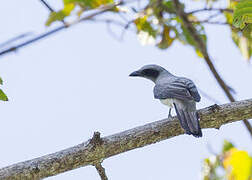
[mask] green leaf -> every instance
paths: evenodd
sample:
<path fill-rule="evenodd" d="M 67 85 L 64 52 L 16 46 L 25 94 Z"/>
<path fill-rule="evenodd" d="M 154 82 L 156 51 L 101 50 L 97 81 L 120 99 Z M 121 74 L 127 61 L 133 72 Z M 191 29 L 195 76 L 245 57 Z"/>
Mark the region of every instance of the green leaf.
<path fill-rule="evenodd" d="M 50 26 L 53 22 L 58 21 L 62 21 L 65 17 L 70 15 L 72 11 L 75 7 L 76 6 L 72 3 L 67 3 L 69 4 L 65 4 L 63 9 L 57 12 L 53 12 L 50 14 L 48 19 L 46 23 L 46 26 Z"/>
<path fill-rule="evenodd" d="M 244 58 L 248 59 L 249 60 L 252 55 L 252 24 L 249 24 L 241 31 L 234 29 L 232 29 L 232 38 L 235 44 L 237 45 L 241 52 Z"/>
<path fill-rule="evenodd" d="M 176 13 L 173 3 L 171 0 L 166 0 L 168 1 L 163 1 L 163 4 L 165 8 L 164 10 L 169 13 Z"/>
<path fill-rule="evenodd" d="M 8 101 L 8 98 L 2 90 L 0 88 L 0 100 L 4 101 Z"/>
<path fill-rule="evenodd" d="M 3 82 L 3 81 L 1 77 L 0 78 L 0 83 L 2 86 Z"/>
<path fill-rule="evenodd" d="M 236 5 L 233 18 L 233 25 L 238 28 L 243 29 L 246 25 L 247 24 L 252 23 L 252 1 L 250 0 L 242 0 Z"/>
<path fill-rule="evenodd" d="M 232 33 L 232 37 L 233 41 L 239 49 L 243 57 L 244 57 L 249 60 L 251 58 L 252 54 L 252 23 L 248 23 L 251 21 L 248 18 L 250 14 L 251 16 L 252 10 L 249 10 L 249 15 L 246 15 L 247 9 L 252 7 L 252 1 L 243 0 L 238 3 L 239 2 L 234 1 L 230 1 L 229 6 L 230 9 L 234 9 L 234 14 L 230 12 L 224 12 L 224 14 L 226 18 L 227 23 L 230 25 L 230 29 Z M 240 27 L 241 28 L 243 29 L 241 31 Z"/>
<path fill-rule="evenodd" d="M 222 151 L 223 153 L 228 151 L 235 146 L 230 142 L 226 140 L 224 140 Z"/>
<path fill-rule="evenodd" d="M 171 45 L 175 39 L 176 38 L 172 38 L 170 35 L 171 27 L 170 27 L 166 25 L 164 25 L 164 27 L 162 35 L 162 40 L 156 45 L 161 49 L 166 49 L 171 46 Z"/>
<path fill-rule="evenodd" d="M 203 54 L 202 53 L 199 49 L 195 49 L 195 51 L 198 56 L 198 57 L 203 58 L 204 58 Z"/>
<path fill-rule="evenodd" d="M 134 20 L 134 22 L 138 31 L 139 32 L 143 31 L 148 33 L 151 36 L 156 37 L 156 32 L 151 25 L 150 22 L 147 21 L 148 17 L 146 16 L 142 16 L 144 17 L 140 17 Z"/>

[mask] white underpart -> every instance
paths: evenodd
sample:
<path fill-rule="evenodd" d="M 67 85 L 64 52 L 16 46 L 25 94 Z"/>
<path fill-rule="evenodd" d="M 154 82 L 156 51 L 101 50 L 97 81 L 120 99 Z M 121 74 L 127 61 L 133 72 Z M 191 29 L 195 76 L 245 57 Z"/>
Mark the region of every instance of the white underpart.
<path fill-rule="evenodd" d="M 169 107 L 169 108 L 173 108 L 174 106 L 173 107 L 174 100 L 170 98 L 166 99 L 160 99 L 161 103 Z"/>

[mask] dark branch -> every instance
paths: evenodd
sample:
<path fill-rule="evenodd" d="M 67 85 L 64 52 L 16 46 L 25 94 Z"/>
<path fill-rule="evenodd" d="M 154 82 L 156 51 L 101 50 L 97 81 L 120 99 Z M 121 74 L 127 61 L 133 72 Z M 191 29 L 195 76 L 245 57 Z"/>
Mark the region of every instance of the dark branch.
<path fill-rule="evenodd" d="M 95 165 L 100 168 L 98 163 L 102 162 L 105 159 L 118 154 L 138 148 L 158 142 L 184 133 L 179 124 L 177 117 L 174 117 L 170 119 L 165 119 L 141 126 L 122 132 L 109 136 L 101 138 L 98 132 L 94 133 L 93 138 L 83 143 L 73 147 L 51 154 L 27 161 L 19 163 L 0 169 L 0 179 L 11 180 L 19 180 L 23 179 L 28 180 L 41 179 L 88 165 Z M 221 105 L 215 105 L 202 109 L 198 111 L 200 118 L 200 124 L 202 128 L 214 128 L 219 129 L 222 125 L 246 118 L 252 118 L 252 99 Z"/>
<path fill-rule="evenodd" d="M 48 32 L 42 34 L 34 38 L 24 42 L 15 46 L 9 48 L 0 52 L 0 56 L 1 56 L 8 53 L 15 51 L 18 49 L 19 49 L 32 43 L 44 38 L 57 32 L 62 30 L 63 29 L 67 27 L 65 26 L 61 26 L 57 28 L 55 28 L 55 29 Z"/>
<path fill-rule="evenodd" d="M 101 163 L 95 163 L 94 165 L 101 178 L 101 180 L 108 180 L 107 176 L 105 172 L 105 168 L 102 167 Z"/>
<path fill-rule="evenodd" d="M 44 6 L 48 8 L 51 12 L 54 12 L 54 10 L 46 1 L 42 0 L 40 0 Z"/>
<path fill-rule="evenodd" d="M 119 2 L 114 4 L 105 6 L 101 8 L 96 12 L 94 12 L 94 13 L 81 18 L 81 19 L 78 20 L 73 22 L 73 23 L 61 26 L 54 29 L 48 32 L 42 34 L 34 38 L 22 43 L 15 46 L 9 48 L 0 52 L 0 56 L 1 56 L 14 51 L 21 48 L 26 46 L 39 40 L 49 36 L 64 29 L 80 23 L 84 21 L 89 20 L 93 18 L 98 15 L 102 14 L 110 10 L 116 6 L 123 4 L 123 2 Z"/>
<path fill-rule="evenodd" d="M 182 4 L 180 4 L 179 0 L 173 0 L 174 5 L 177 15 L 182 19 L 185 26 L 195 41 L 198 49 L 200 49 L 201 53 L 202 53 L 207 64 L 214 76 L 217 81 L 225 93 L 228 98 L 231 102 L 234 102 L 235 100 L 230 91 L 230 89 L 228 85 L 226 84 L 217 71 L 208 53 L 206 45 L 202 39 L 198 34 L 196 30 L 192 24 L 189 20 L 186 13 L 185 13 L 183 7 L 182 9 Z M 252 138 L 252 127 L 248 121 L 249 120 L 243 120 L 244 123 Z"/>
<path fill-rule="evenodd" d="M 9 45 L 14 42 L 18 40 L 22 39 L 32 34 L 33 33 L 27 32 L 29 33 L 24 33 L 15 37 L 12 38 L 0 44 L 0 48 L 2 48 Z"/>
<path fill-rule="evenodd" d="M 232 9 L 222 8 L 202 8 L 204 9 L 199 9 L 191 11 L 192 12 L 187 12 L 187 14 L 193 14 L 203 12 L 215 11 L 224 12 L 228 12 L 233 13 L 233 10 Z"/>

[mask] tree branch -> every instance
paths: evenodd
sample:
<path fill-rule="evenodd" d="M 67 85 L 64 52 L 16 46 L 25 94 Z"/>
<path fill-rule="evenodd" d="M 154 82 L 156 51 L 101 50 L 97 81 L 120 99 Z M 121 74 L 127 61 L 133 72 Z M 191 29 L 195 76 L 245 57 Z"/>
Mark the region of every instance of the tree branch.
<path fill-rule="evenodd" d="M 40 1 L 44 6 L 48 8 L 50 12 L 54 12 L 54 9 L 44 0 L 40 0 Z"/>
<path fill-rule="evenodd" d="M 186 13 L 184 11 L 181 4 L 180 4 L 179 0 L 173 0 L 174 6 L 177 14 L 182 20 L 185 26 L 190 33 L 192 37 L 195 41 L 198 49 L 200 50 L 203 55 L 206 62 L 209 68 L 213 74 L 215 78 L 225 93 L 228 98 L 231 102 L 234 102 L 235 100 L 230 91 L 230 88 L 226 84 L 217 71 L 208 53 L 206 45 L 202 39 L 198 34 L 196 30 L 192 24 L 189 20 Z M 252 138 L 252 127 L 248 121 L 249 120 L 243 120 L 244 123 Z"/>
<path fill-rule="evenodd" d="M 101 180 L 108 180 L 107 176 L 105 172 L 105 170 L 102 166 L 101 163 L 98 163 L 94 164 L 94 165 L 101 178 Z"/>
<path fill-rule="evenodd" d="M 50 31 L 42 34 L 34 38 L 17 45 L 9 48 L 0 52 L 0 56 L 4 55 L 11 52 L 16 51 L 16 50 L 26 46 L 39 40 L 49 36 L 64 29 L 72 26 L 87 20 L 89 20 L 93 18 L 98 15 L 102 14 L 110 10 L 119 5 L 123 4 L 122 0 L 121 2 L 116 3 L 101 7 L 102 8 L 98 8 L 98 11 L 84 17 L 80 18 L 80 19 L 69 24 L 65 24 Z"/>
<path fill-rule="evenodd" d="M 32 34 L 31 32 L 27 32 L 29 33 L 24 33 L 10 39 L 0 44 L 0 48 L 2 48 L 6 46 L 8 46 L 12 43 L 26 37 Z"/>
<path fill-rule="evenodd" d="M 218 25 L 231 25 L 226 22 L 213 21 L 205 20 L 200 20 L 198 21 L 189 21 L 192 23 L 200 23 L 205 24 Z"/>
<path fill-rule="evenodd" d="M 9 180 L 21 180 L 19 179 L 34 180 L 41 179 L 47 177 L 88 165 L 93 165 L 97 162 L 101 162 L 105 159 L 118 154 L 138 148 L 158 142 L 184 133 L 179 124 L 177 117 L 174 117 L 170 119 L 165 119 L 141 126 L 122 132 L 109 136 L 101 138 L 100 137 L 99 133 L 95 133 L 93 138 L 81 144 L 55 153 L 47 155 L 27 161 L 19 163 L 0 169 L 0 179 Z M 215 128 L 219 129 L 223 124 L 229 123 L 243 119 L 252 118 L 252 99 L 221 105 L 215 105 L 199 110 L 200 122 L 202 128 Z"/>
<path fill-rule="evenodd" d="M 222 8 L 202 8 L 204 9 L 200 9 L 194 10 L 193 11 L 186 13 L 188 14 L 192 14 L 202 12 L 216 11 L 223 12 L 228 12 L 233 13 L 233 10 L 232 9 Z"/>
<path fill-rule="evenodd" d="M 101 178 L 101 180 L 108 180 L 107 175 L 106 176 L 105 170 L 102 166 L 101 164 L 101 160 L 93 162 L 93 167 L 94 165 L 96 169 Z M 93 146 L 94 149 L 97 145 L 98 146 L 102 145 L 103 141 L 100 136 L 100 132 L 94 132 L 92 139 L 90 140 L 90 144 L 94 145 Z"/>

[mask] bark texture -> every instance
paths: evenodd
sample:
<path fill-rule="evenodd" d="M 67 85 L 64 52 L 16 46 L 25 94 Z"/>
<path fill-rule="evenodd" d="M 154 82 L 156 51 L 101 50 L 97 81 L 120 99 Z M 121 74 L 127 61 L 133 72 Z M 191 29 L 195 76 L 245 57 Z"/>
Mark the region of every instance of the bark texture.
<path fill-rule="evenodd" d="M 97 166 L 97 163 L 101 163 L 105 159 L 118 154 L 134 149 L 158 142 L 184 133 L 179 124 L 177 117 L 173 117 L 173 118 L 161 120 L 141 126 L 106 137 L 100 138 L 100 134 L 96 132 L 93 137 L 89 140 L 76 146 L 51 154 L 23 162 L 22 162 L 0 169 L 0 180 L 35 180 L 59 174 L 60 173 L 89 165 Z M 244 119 L 248 119 L 252 118 L 252 99 L 221 105 L 215 105 L 199 110 L 201 128 L 219 128 L 224 124 Z"/>

